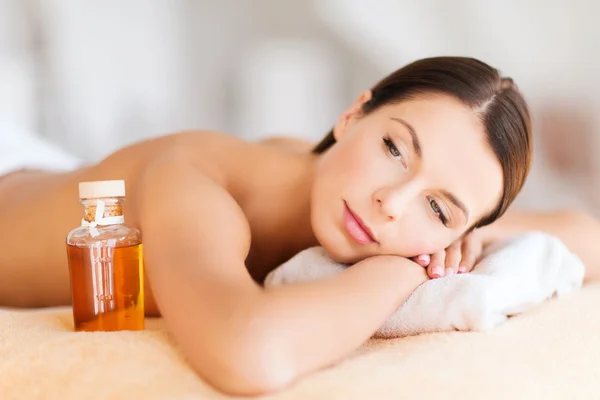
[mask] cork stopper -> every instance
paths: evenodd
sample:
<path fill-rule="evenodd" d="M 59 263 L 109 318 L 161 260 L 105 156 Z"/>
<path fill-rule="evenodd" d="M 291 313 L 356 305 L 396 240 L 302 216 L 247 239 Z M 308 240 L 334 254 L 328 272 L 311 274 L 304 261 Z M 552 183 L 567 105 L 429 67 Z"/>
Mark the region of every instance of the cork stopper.
<path fill-rule="evenodd" d="M 109 181 L 79 182 L 79 195 L 80 199 L 106 198 L 115 197 L 125 197 L 125 182 L 122 180 L 113 180 Z"/>

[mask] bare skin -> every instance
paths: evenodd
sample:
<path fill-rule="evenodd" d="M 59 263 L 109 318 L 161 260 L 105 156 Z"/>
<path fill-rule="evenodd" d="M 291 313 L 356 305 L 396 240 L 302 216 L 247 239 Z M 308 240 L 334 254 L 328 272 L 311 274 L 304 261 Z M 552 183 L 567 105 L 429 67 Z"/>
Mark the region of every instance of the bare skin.
<path fill-rule="evenodd" d="M 98 164 L 69 173 L 17 172 L 0 180 L 0 305 L 30 307 L 70 304 L 70 292 L 64 237 L 81 221 L 82 211 L 77 192 L 78 182 L 124 178 L 127 185 L 126 222 L 143 230 L 147 281 L 146 309 L 150 315 L 162 314 L 177 343 L 200 376 L 220 390 L 234 394 L 254 394 L 280 389 L 307 373 L 330 365 L 359 347 L 428 277 L 425 269 L 406 258 L 440 251 L 460 238 L 469 225 L 495 204 L 502 185 L 494 155 L 490 155 L 478 126 L 478 119 L 460 104 L 445 98 L 417 101 L 392 107 L 364 118 L 358 114 L 363 97 L 339 119 L 334 130 L 340 146 L 316 172 L 320 157 L 309 153 L 310 145 L 296 140 L 273 139 L 260 143 L 250 143 L 214 132 L 187 132 L 150 140 L 120 150 Z M 509 216 L 479 232 L 484 243 L 530 229 L 543 229 L 560 237 L 587 263 L 598 258 L 596 253 L 572 234 L 580 229 L 589 234 L 600 230 L 593 219 L 572 214 L 530 215 L 526 218 Z M 356 263 L 340 275 L 324 281 L 266 289 L 257 284 L 271 270 L 305 248 L 321 244 L 340 261 Z M 339 227 L 340 194 L 369 223 L 379 240 L 360 245 Z M 432 157 L 419 159 L 410 153 L 408 132 L 388 115 L 407 117 L 421 136 L 422 152 Z M 431 181 L 441 181 L 462 198 L 471 213 L 464 215 L 437 197 L 437 187 Z M 379 128 L 389 133 L 410 165 L 403 165 L 378 133 Z M 452 219 L 445 225 L 431 207 L 430 198 L 435 198 Z M 447 164 L 469 173 L 474 162 L 480 166 L 470 177 L 448 171 Z M 317 173 L 321 173 L 321 192 L 314 193 Z M 449 126 L 456 127 L 450 136 L 441 131 Z M 317 209 L 318 220 L 311 220 L 311 208 Z M 598 277 L 595 265 L 587 277 Z M 425 238 L 409 237 L 420 231 Z M 457 152 L 445 151 L 456 145 Z M 456 144 L 447 138 L 457 136 Z"/>
<path fill-rule="evenodd" d="M 0 232 L 3 242 L 0 264 L 10 267 L 10 273 L 14 278 L 9 285 L 7 280 L 2 280 L 5 285 L 0 284 L 0 304 L 22 306 L 48 306 L 70 303 L 70 293 L 64 241 L 67 233 L 80 223 L 83 208 L 78 201 L 78 182 L 118 178 L 127 181 L 127 200 L 124 211 L 127 223 L 140 228 L 139 179 L 148 165 L 173 149 L 194 148 L 189 160 L 205 176 L 223 186 L 227 186 L 234 192 L 247 220 L 251 221 L 253 244 L 246 260 L 247 269 L 256 281 L 261 282 L 269 271 L 303 249 L 317 244 L 312 233 L 309 222 L 299 214 L 269 215 L 256 205 L 264 201 L 278 201 L 267 191 L 260 196 L 252 189 L 268 178 L 271 182 L 285 183 L 290 169 L 303 167 L 303 162 L 295 154 L 306 149 L 307 144 L 291 139 L 270 139 L 258 144 L 252 144 L 213 132 L 189 132 L 140 143 L 117 152 L 97 165 L 67 173 L 52 173 L 40 171 L 19 171 L 0 180 L 0 202 L 3 223 Z M 286 202 L 291 210 L 307 208 L 308 199 L 295 196 L 278 200 Z M 34 229 L 21 223 L 24 219 L 45 221 L 48 217 L 48 211 L 52 212 L 53 224 L 42 223 Z M 148 313 L 155 316 L 158 312 L 150 290 L 146 297 Z M 27 230 L 28 241 L 21 240 L 19 227 Z M 272 169 L 270 165 L 286 165 L 285 169 Z M 232 171 L 226 178 L 220 171 Z M 293 234 L 285 226 L 295 226 Z M 305 187 L 299 187 L 299 192 L 308 192 Z M 19 280 L 28 284 L 15 286 Z M 304 182 L 293 182 L 294 186 Z"/>
<path fill-rule="evenodd" d="M 128 182 L 128 200 L 125 212 L 128 223 L 144 230 L 148 284 L 153 289 L 147 292 L 146 303 L 150 314 L 158 314 L 157 301 L 167 322 L 196 369 L 208 381 L 226 392 L 252 394 L 281 387 L 302 374 L 331 363 L 368 338 L 373 331 L 426 277 L 424 270 L 411 262 L 389 257 L 373 258 L 332 282 L 304 285 L 284 290 L 263 291 L 251 278 L 261 280 L 268 271 L 306 247 L 316 244 L 308 223 L 295 211 L 270 216 L 260 205 L 265 202 L 294 202 L 290 210 L 303 210 L 308 200 L 296 194 L 283 197 L 278 193 L 268 191 L 252 196 L 249 187 L 261 184 L 252 177 L 268 178 L 286 186 L 291 172 L 303 166 L 304 159 L 273 144 L 250 144 L 209 131 L 174 135 L 139 144 L 116 153 L 96 166 L 69 173 L 19 172 L 1 180 L 2 214 L 2 276 L 0 291 L 0 304 L 11 306 L 49 306 L 70 303 L 70 293 L 64 246 L 65 234 L 79 223 L 82 211 L 77 199 L 77 182 L 110 179 L 116 176 Z M 322 339 L 312 341 L 301 334 L 304 314 L 315 321 L 313 335 Z M 330 334 L 338 324 L 357 327 L 345 340 Z M 359 310 L 373 306 L 378 312 L 340 313 L 338 318 L 330 318 L 341 305 Z M 318 357 L 307 356 L 300 343 L 312 345 Z M 200 334 L 205 323 L 216 328 L 204 336 Z M 266 372 L 257 367 L 266 363 L 275 366 Z M 196 226 L 187 224 L 189 218 L 203 222 Z M 32 228 L 25 221 L 45 221 Z M 195 258 L 200 268 L 188 262 L 188 258 Z M 302 186 L 305 182 L 292 180 L 289 184 Z M 192 190 L 187 187 L 190 181 L 198 182 Z M 190 238 L 194 238 L 194 250 L 189 250 Z M 164 247 L 172 248 L 169 252 L 154 251 Z M 286 165 L 285 169 L 273 169 L 272 165 Z M 345 294 L 335 287 L 346 287 Z M 191 277 L 196 283 L 188 286 Z"/>

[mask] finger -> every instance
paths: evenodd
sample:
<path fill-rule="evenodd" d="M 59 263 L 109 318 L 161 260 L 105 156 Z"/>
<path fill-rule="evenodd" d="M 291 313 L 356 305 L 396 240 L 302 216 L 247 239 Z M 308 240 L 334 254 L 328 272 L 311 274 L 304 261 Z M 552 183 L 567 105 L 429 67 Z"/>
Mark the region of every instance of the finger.
<path fill-rule="evenodd" d="M 422 254 L 420 255 L 412 258 L 413 261 L 423 267 L 427 267 L 430 263 L 430 259 L 431 259 L 430 255 L 426 254 Z"/>
<path fill-rule="evenodd" d="M 459 265 L 461 261 L 462 255 L 462 250 L 461 246 L 463 241 L 458 240 L 451 244 L 451 246 L 446 249 L 445 268 L 445 276 L 450 276 L 454 275 L 458 273 Z"/>
<path fill-rule="evenodd" d="M 470 235 L 462 242 L 462 259 L 460 263 L 459 269 L 459 273 L 464 273 L 471 272 L 475 265 L 478 259 L 482 252 L 482 243 L 476 235 Z"/>
<path fill-rule="evenodd" d="M 427 272 L 430 278 L 439 278 L 444 276 L 445 270 L 444 265 L 445 267 L 445 255 L 446 253 L 444 249 L 443 251 L 436 253 L 431 256 L 431 260 L 429 265 L 427 269 Z"/>

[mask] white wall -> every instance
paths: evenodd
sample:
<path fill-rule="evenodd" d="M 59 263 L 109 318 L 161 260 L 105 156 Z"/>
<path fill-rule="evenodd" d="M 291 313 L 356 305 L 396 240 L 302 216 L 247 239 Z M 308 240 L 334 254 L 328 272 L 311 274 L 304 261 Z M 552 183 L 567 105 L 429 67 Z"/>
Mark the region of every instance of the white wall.
<path fill-rule="evenodd" d="M 384 75 L 414 59 L 434 55 L 468 55 L 481 58 L 514 78 L 528 98 L 534 117 L 536 140 L 535 165 L 532 178 L 520 200 L 522 204 L 545 208 L 576 203 L 594 211 L 600 203 L 600 195 L 592 183 L 600 182 L 600 166 L 594 155 L 599 147 L 600 69 L 599 35 L 595 26 L 600 4 L 593 1 L 525 0 L 521 1 L 463 0 L 351 0 L 257 0 L 253 1 L 147 0 L 0 0 L 0 118 L 45 135 L 75 153 L 93 161 L 130 142 L 182 129 L 216 129 L 252 139 L 271 134 L 291 133 L 317 139 L 327 131 L 345 106 Z"/>

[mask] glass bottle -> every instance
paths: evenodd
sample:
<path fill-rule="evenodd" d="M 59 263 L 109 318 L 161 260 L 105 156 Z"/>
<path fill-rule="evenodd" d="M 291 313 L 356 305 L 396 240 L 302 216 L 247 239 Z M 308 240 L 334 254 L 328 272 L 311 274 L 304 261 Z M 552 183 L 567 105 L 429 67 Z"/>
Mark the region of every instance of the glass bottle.
<path fill-rule="evenodd" d="M 121 180 L 111 181 L 83 182 L 79 184 L 79 198 L 84 207 L 84 216 L 80 227 L 73 229 L 68 235 L 66 241 L 71 287 L 75 331 L 100 331 L 143 330 L 144 326 L 143 256 L 141 234 L 139 230 L 124 223 L 123 206 L 125 199 L 125 183 Z"/>

